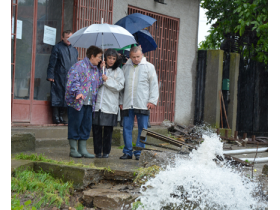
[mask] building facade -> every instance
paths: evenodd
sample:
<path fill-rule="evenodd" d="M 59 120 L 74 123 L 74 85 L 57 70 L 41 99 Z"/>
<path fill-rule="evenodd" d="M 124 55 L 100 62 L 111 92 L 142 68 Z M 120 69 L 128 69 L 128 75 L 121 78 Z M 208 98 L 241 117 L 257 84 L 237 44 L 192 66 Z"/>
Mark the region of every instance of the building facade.
<path fill-rule="evenodd" d="M 165 0 L 165 5 L 152 0 L 36 0 L 11 0 L 11 6 L 12 11 L 11 16 L 12 27 L 11 40 L 11 89 L 12 123 L 37 124 L 51 124 L 50 89 L 50 83 L 46 79 L 48 62 L 53 45 L 61 40 L 61 31 L 69 29 L 75 31 L 92 24 L 101 23 L 101 18 L 106 23 L 113 24 L 128 14 L 141 13 L 152 17 L 157 20 L 152 26 L 148 27 L 158 46 L 157 50 L 145 54 L 148 61 L 154 64 L 158 75 L 160 95 L 158 105 L 151 113 L 151 124 L 159 124 L 165 119 L 183 124 L 192 123 L 194 110 L 195 76 L 197 53 L 197 43 L 199 12 L 199 0 Z M 85 49 L 78 48 L 79 59 L 83 59 L 85 55 Z"/>

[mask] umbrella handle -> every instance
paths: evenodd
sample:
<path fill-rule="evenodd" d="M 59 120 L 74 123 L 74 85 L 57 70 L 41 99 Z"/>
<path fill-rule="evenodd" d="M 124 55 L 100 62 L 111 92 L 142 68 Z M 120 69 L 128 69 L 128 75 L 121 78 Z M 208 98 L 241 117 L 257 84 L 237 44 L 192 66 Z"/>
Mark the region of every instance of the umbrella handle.
<path fill-rule="evenodd" d="M 103 32 L 102 34 L 102 44 L 103 58 L 103 62 L 104 60 L 104 53 L 103 40 Z M 103 24 L 103 17 L 101 20 L 101 24 Z M 103 75 L 104 73 L 104 69 L 105 67 L 103 65 Z"/>

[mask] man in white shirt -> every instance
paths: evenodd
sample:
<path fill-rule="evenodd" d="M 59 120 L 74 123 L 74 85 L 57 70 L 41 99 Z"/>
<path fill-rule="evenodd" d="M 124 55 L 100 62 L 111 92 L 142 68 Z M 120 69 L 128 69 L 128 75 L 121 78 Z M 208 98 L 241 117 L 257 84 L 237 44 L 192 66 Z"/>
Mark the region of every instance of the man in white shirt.
<path fill-rule="evenodd" d="M 145 147 L 145 144 L 140 142 L 140 136 L 143 128 L 147 129 L 149 114 L 149 109 L 153 109 L 157 104 L 159 96 L 158 85 L 158 81 L 154 65 L 148 62 L 143 55 L 142 50 L 140 46 L 136 46 L 131 48 L 130 53 L 130 58 L 122 68 L 125 78 L 125 83 L 124 90 L 120 94 L 120 109 L 123 110 L 123 134 L 124 142 L 125 146 L 123 150 L 124 155 L 119 158 L 122 159 L 132 159 L 132 155 L 134 154 L 136 160 L 140 160 L 139 159 L 141 153 L 142 152 L 138 150 L 133 152 L 132 141 L 132 133 L 135 115 L 137 117 L 138 129 L 138 136 L 136 144 L 137 147 Z"/>

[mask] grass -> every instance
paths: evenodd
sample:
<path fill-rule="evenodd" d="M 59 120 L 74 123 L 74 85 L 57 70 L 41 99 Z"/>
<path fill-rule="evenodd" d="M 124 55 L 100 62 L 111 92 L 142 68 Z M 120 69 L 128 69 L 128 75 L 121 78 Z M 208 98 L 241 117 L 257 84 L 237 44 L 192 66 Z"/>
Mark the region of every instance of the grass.
<path fill-rule="evenodd" d="M 122 149 L 124 148 L 124 145 L 122 145 L 117 148 Z M 134 143 L 132 143 L 132 146 L 135 147 L 137 145 Z"/>
<path fill-rule="evenodd" d="M 104 175 L 106 172 L 110 173 L 114 173 L 116 171 L 112 170 L 108 165 L 107 169 L 105 166 L 103 169 L 104 171 Z"/>
<path fill-rule="evenodd" d="M 28 209 L 29 210 L 29 209 L 32 210 L 37 210 L 34 206 L 30 207 L 29 205 L 31 204 L 31 200 L 29 200 L 23 203 L 25 204 L 21 205 L 20 203 L 20 199 L 17 199 L 16 196 L 16 194 L 11 200 L 11 209 L 14 210 Z"/>
<path fill-rule="evenodd" d="M 122 149 L 124 148 L 124 145 L 122 145 L 117 148 Z"/>
<path fill-rule="evenodd" d="M 84 206 L 80 203 L 78 203 L 75 207 L 76 210 L 83 210 L 84 208 Z"/>
<path fill-rule="evenodd" d="M 18 206 L 19 202 L 19 199 L 17 195 L 21 194 L 24 195 L 32 195 L 34 198 L 32 205 L 38 209 L 43 206 L 54 205 L 59 208 L 63 203 L 68 204 L 70 193 L 73 189 L 73 184 L 70 182 L 64 182 L 60 179 L 55 179 L 48 173 L 41 171 L 37 173 L 31 170 L 15 170 L 15 176 L 11 178 L 11 189 L 13 193 L 16 193 L 11 202 L 14 207 Z"/>
<path fill-rule="evenodd" d="M 133 203 L 132 206 L 132 210 L 137 210 L 140 206 L 144 207 L 142 203 L 139 201 L 137 201 Z"/>
<path fill-rule="evenodd" d="M 104 169 L 102 168 L 97 167 L 92 163 L 88 164 L 90 165 L 85 165 L 81 163 L 76 163 L 72 160 L 73 161 L 58 161 L 50 159 L 41 154 L 40 155 L 34 154 L 29 155 L 21 153 L 15 156 L 15 159 L 29 160 L 34 161 L 38 161 L 50 163 L 62 165 L 74 166 L 79 167 L 87 168 Z"/>
<path fill-rule="evenodd" d="M 133 182 L 135 185 L 139 186 L 147 182 L 150 178 L 155 177 L 156 173 L 157 175 L 161 169 L 161 167 L 154 165 L 146 168 L 141 168 L 137 169 L 134 173 L 134 176 L 136 176 Z"/>

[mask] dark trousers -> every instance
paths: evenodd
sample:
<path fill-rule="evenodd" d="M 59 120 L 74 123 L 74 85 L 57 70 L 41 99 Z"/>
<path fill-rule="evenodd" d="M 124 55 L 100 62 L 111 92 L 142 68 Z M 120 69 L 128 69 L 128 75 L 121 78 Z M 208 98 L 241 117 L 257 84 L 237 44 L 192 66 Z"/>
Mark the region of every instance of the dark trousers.
<path fill-rule="evenodd" d="M 94 153 L 97 154 L 101 154 L 103 148 L 103 154 L 109 154 L 111 150 L 111 145 L 113 129 L 113 126 L 106 126 L 92 125 L 93 136 L 94 146 Z M 102 137 L 102 127 L 104 127 L 103 138 Z"/>
<path fill-rule="evenodd" d="M 89 138 L 92 122 L 92 106 L 90 105 L 83 105 L 80 111 L 78 111 L 72 107 L 68 106 L 68 139 L 81 140 L 86 140 Z"/>

